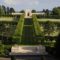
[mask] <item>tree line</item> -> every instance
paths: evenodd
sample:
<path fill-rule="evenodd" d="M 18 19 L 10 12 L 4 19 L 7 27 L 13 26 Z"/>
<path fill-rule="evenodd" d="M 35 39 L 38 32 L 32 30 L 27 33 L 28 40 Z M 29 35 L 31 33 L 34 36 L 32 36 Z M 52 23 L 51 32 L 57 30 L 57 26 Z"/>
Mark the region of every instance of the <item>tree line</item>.
<path fill-rule="evenodd" d="M 37 15 L 38 18 L 60 18 L 60 5 L 59 7 L 55 7 L 51 10 L 47 9 L 43 9 L 42 11 L 39 12 L 43 12 L 46 14 L 44 15 Z M 13 12 L 15 12 L 14 8 L 12 7 L 7 7 L 3 5 L 0 5 L 0 16 L 2 16 L 6 15 L 4 16 L 9 15 Z M 37 11 L 33 9 L 31 12 L 33 13 L 37 12 L 39 11 Z M 26 11 L 22 10 L 18 12 L 24 13 Z"/>
<path fill-rule="evenodd" d="M 14 8 L 10 7 L 5 7 L 4 5 L 0 5 L 0 16 L 10 15 L 12 12 L 15 12 Z"/>
<path fill-rule="evenodd" d="M 43 13 L 44 11 L 46 15 L 46 17 L 51 18 L 60 18 L 60 7 L 55 7 L 51 10 L 47 9 L 43 9 Z"/>
<path fill-rule="evenodd" d="M 60 18 L 60 7 L 55 7 L 51 10 L 47 9 L 42 9 L 44 10 L 40 11 L 39 12 L 42 12 L 46 14 L 44 15 L 37 15 L 38 18 Z M 33 10 L 32 10 L 32 14 L 33 13 L 37 12 L 39 11 Z"/>

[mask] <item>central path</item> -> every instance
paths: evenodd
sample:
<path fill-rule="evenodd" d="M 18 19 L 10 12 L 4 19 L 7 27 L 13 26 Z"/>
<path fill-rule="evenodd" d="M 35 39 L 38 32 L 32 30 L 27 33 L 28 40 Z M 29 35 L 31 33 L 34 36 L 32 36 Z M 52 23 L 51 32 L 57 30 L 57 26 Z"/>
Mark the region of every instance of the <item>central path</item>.
<path fill-rule="evenodd" d="M 34 31 L 33 22 L 32 18 L 25 18 L 23 30 L 22 35 L 22 41 L 25 41 L 22 43 L 29 44 L 30 43 L 31 44 L 33 39 L 33 35 Z"/>

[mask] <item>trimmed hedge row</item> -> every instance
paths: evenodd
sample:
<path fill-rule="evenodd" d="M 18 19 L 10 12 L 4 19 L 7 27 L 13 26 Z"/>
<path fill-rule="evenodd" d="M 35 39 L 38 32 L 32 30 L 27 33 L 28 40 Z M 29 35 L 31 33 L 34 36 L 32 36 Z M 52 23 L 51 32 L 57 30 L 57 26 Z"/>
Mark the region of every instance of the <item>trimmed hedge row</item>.
<path fill-rule="evenodd" d="M 36 15 L 33 15 L 32 18 L 33 18 L 33 22 L 35 30 L 36 35 L 40 35 L 42 31 L 41 32 L 40 24 L 38 22 Z"/>
<path fill-rule="evenodd" d="M 21 38 L 23 29 L 24 21 L 24 15 L 20 15 L 22 16 L 20 17 L 18 23 L 16 27 L 15 33 L 14 33 L 12 42 L 19 44 L 21 43 Z"/>

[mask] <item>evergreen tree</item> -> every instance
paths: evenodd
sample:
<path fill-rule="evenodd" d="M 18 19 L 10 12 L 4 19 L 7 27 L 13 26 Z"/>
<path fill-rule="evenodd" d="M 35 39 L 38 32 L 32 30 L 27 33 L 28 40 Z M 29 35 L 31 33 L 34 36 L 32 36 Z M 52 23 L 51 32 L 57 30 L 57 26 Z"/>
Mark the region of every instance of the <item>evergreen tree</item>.
<path fill-rule="evenodd" d="M 10 8 L 9 13 L 15 12 L 16 11 L 12 8 Z"/>

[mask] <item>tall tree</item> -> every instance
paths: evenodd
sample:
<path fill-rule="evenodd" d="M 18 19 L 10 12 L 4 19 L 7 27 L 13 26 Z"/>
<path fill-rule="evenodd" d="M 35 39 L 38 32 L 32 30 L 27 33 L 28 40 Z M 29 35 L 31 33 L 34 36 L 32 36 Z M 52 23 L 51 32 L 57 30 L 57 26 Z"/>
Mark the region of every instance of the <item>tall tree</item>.
<path fill-rule="evenodd" d="M 54 15 L 58 15 L 59 17 L 60 13 L 60 7 L 55 7 L 54 9 L 53 7 L 52 14 Z"/>
<path fill-rule="evenodd" d="M 3 7 L 1 5 L 0 8 L 0 16 L 4 15 L 5 14 L 4 11 Z"/>
<path fill-rule="evenodd" d="M 10 8 L 9 12 L 11 13 L 16 11 L 12 8 Z"/>
<path fill-rule="evenodd" d="M 44 8 L 42 12 L 46 12 L 46 10 Z"/>
<path fill-rule="evenodd" d="M 0 8 L 0 17 L 2 12 L 1 11 L 1 5 Z"/>
<path fill-rule="evenodd" d="M 32 13 L 36 13 L 36 10 L 32 10 Z"/>
<path fill-rule="evenodd" d="M 6 9 L 6 15 L 9 15 L 9 12 L 10 8 L 8 6 Z"/>
<path fill-rule="evenodd" d="M 21 10 L 20 13 L 25 13 L 25 11 L 23 10 Z"/>
<path fill-rule="evenodd" d="M 6 15 L 6 8 L 3 4 L 2 6 L 3 11 L 3 15 Z"/>
<path fill-rule="evenodd" d="M 47 8 L 45 12 L 47 17 L 49 17 L 50 13 L 49 15 L 49 10 Z"/>

